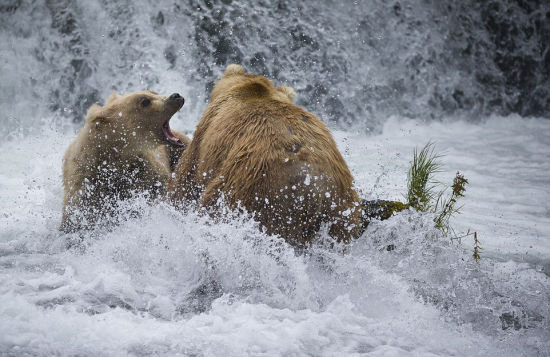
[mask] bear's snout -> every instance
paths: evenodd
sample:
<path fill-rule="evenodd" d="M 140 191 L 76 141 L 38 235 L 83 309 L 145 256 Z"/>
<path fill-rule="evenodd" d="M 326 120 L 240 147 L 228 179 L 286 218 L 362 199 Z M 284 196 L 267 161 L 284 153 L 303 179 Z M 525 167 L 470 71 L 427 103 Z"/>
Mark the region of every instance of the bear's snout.
<path fill-rule="evenodd" d="M 184 98 L 178 93 L 173 93 L 173 94 L 169 96 L 169 100 L 179 100 L 184 101 Z"/>
<path fill-rule="evenodd" d="M 166 109 L 170 114 L 171 115 L 179 110 L 184 104 L 184 98 L 178 93 L 173 93 L 167 98 L 166 103 Z"/>

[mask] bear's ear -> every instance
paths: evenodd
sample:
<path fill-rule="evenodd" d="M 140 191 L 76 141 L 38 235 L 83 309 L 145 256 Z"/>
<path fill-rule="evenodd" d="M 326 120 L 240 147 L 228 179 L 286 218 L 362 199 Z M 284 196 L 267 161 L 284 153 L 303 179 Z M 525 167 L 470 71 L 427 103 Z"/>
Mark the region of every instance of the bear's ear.
<path fill-rule="evenodd" d="M 295 91 L 292 87 L 282 85 L 278 87 L 277 90 L 278 91 L 286 95 L 291 102 L 293 102 L 297 95 Z"/>
<path fill-rule="evenodd" d="M 92 122 L 99 123 L 103 121 L 107 120 L 108 114 L 104 107 L 102 107 L 96 104 L 93 104 L 88 110 L 86 118 L 87 123 L 88 122 Z"/>
<path fill-rule="evenodd" d="M 224 75 L 225 76 L 235 74 L 242 74 L 246 73 L 245 69 L 240 65 L 236 64 L 230 64 L 226 69 Z"/>
<path fill-rule="evenodd" d="M 120 97 L 120 95 L 115 91 L 113 91 L 109 97 L 107 99 L 105 103 L 105 105 L 107 105 L 109 104 Z"/>

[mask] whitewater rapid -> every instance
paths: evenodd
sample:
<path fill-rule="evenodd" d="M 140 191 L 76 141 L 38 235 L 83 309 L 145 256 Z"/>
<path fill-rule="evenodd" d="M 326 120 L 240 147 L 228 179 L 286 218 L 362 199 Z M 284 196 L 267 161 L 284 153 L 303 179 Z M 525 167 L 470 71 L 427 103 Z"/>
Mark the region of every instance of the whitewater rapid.
<path fill-rule="evenodd" d="M 66 242 L 73 237 L 59 234 L 62 201 L 61 164 L 63 152 L 74 136 L 74 129 L 45 124 L 32 133 L 12 132 L 0 148 L 0 355 L 41 355 L 122 356 L 175 355 L 212 356 L 243 355 L 428 356 L 471 355 L 482 356 L 545 356 L 550 352 L 550 246 L 549 181 L 550 120 L 494 116 L 475 124 L 461 120 L 425 122 L 394 117 L 385 122 L 380 135 L 336 130 L 334 136 L 356 180 L 356 186 L 364 198 L 402 199 L 406 189 L 406 172 L 414 149 L 432 140 L 445 155 L 442 160 L 447 170 L 438 177 L 449 184 L 457 169 L 469 180 L 461 214 L 452 222 L 458 232 L 477 231 L 483 250 L 480 262 L 472 260 L 472 238 L 464 238 L 461 244 L 452 243 L 433 228 L 432 215 L 406 211 L 388 220 L 372 223 L 364 234 L 347 248 L 329 246 L 325 233 L 306 254 L 298 254 L 280 239 L 262 234 L 254 222 L 237 215 L 218 221 L 193 213 L 181 213 L 164 204 L 149 205 L 142 199 L 126 203 L 141 214 L 121 218 L 121 224 L 110 231 L 92 231 L 82 246 L 67 249 Z M 390 252 L 385 248 L 392 243 L 396 248 Z"/>

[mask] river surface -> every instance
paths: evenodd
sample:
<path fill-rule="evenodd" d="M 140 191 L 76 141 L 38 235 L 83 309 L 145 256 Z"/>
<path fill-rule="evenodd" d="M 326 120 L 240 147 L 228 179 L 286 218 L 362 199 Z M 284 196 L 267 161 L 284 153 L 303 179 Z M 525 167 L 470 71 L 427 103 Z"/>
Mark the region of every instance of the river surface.
<path fill-rule="evenodd" d="M 550 279 L 548 275 L 550 256 L 549 179 L 550 121 L 513 117 L 492 117 L 478 124 L 461 121 L 424 123 L 395 117 L 388 120 L 379 134 L 370 135 L 347 131 L 335 131 L 335 137 L 355 177 L 357 187 L 364 198 L 402 199 L 406 189 L 406 173 L 414 148 L 435 141 L 446 169 L 438 178 L 449 183 L 457 169 L 469 180 L 461 214 L 451 221 L 457 232 L 476 231 L 482 247 L 481 261 L 474 261 L 472 236 L 453 244 L 434 229 L 431 215 L 405 211 L 386 221 L 374 222 L 345 252 L 325 244 L 325 233 L 307 254 L 299 254 L 276 237 L 264 236 L 252 221 L 237 215 L 221 222 L 191 213 L 182 214 L 163 204 L 149 205 L 139 199 L 126 203 L 141 215 L 123 218 L 114 230 L 90 232 L 83 247 L 66 249 L 68 236 L 58 233 L 62 204 L 61 161 L 64 150 L 75 133 L 45 126 L 39 134 L 14 134 L 0 146 L 0 350 L 7 355 L 303 355 L 425 355 L 436 356 L 461 355 L 547 355 L 550 347 Z"/>

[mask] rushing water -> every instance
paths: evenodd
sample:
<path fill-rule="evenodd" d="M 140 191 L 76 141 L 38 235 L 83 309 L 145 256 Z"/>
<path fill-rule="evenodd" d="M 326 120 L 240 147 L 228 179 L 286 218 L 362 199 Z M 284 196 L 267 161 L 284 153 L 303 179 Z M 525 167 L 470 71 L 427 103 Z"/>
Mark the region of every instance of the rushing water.
<path fill-rule="evenodd" d="M 550 116 L 550 6 L 546 1 L 502 0 L 474 1 L 427 0 L 317 1 L 191 0 L 187 1 L 159 0 L 152 4 L 146 1 L 79 1 L 57 0 L 36 1 L 4 0 L 0 6 L 2 77 L 0 87 L 5 96 L 0 102 L 6 114 L 16 121 L 21 117 L 37 118 L 34 114 L 52 111 L 78 122 L 89 105 L 104 98 L 114 89 L 125 92 L 146 87 L 162 91 L 187 89 L 186 96 L 197 99 L 187 103 L 201 107 L 212 83 L 229 63 L 240 63 L 250 70 L 296 87 L 299 103 L 320 114 L 332 125 L 342 128 L 379 129 L 390 114 L 413 118 L 441 118 L 458 114 L 475 121 L 492 113 Z M 16 95 L 35 98 L 12 102 Z"/>
<path fill-rule="evenodd" d="M 0 249 L 0 349 L 11 354 L 148 355 L 306 354 L 491 355 L 545 355 L 550 347 L 549 300 L 550 221 L 548 217 L 549 122 L 545 120 L 493 117 L 478 125 L 464 122 L 420 124 L 416 121 L 390 119 L 380 135 L 368 135 L 339 131 L 335 133 L 364 197 L 400 198 L 405 189 L 405 173 L 413 147 L 431 137 L 447 155 L 444 160 L 450 172 L 440 178 L 449 180 L 457 167 L 470 179 L 462 215 L 453 223 L 458 230 L 475 229 L 483 246 L 482 259 L 477 263 L 471 258 L 473 242 L 466 237 L 461 244 L 452 244 L 437 234 L 430 216 L 406 211 L 387 221 L 374 223 L 344 254 L 319 242 L 307 255 L 295 255 L 294 250 L 278 239 L 260 234 L 253 222 L 241 217 L 219 222 L 192 213 L 181 214 L 164 205 L 149 206 L 139 200 L 128 203 L 141 217 L 123 217 L 119 226 L 110 231 L 91 232 L 82 248 L 65 249 L 68 238 L 58 232 L 62 198 L 61 155 L 74 134 L 45 128 L 39 135 L 15 136 L 0 147 L 1 184 Z M 390 243 L 396 247 L 392 252 L 385 249 Z"/>
<path fill-rule="evenodd" d="M 83 1 L 38 1 L 4 1 L 0 6 L 1 114 L 0 175 L 0 355 L 118 355 L 220 355 L 417 355 L 550 356 L 550 129 L 548 91 L 548 6 L 535 1 L 440 2 L 422 1 L 317 2 L 179 1 Z M 193 133 L 212 82 L 230 62 L 241 62 L 250 70 L 296 87 L 300 104 L 319 115 L 331 127 L 363 198 L 402 199 L 406 186 L 406 173 L 414 148 L 433 140 L 447 169 L 437 177 L 448 183 L 459 169 L 469 180 L 461 214 L 451 221 L 457 232 L 476 231 L 483 249 L 479 263 L 472 259 L 472 237 L 452 243 L 433 227 L 433 216 L 406 210 L 386 221 L 372 223 L 361 237 L 346 248 L 327 245 L 325 232 L 306 254 L 298 254 L 281 240 L 260 233 L 255 223 L 239 215 L 219 221 L 190 212 L 182 214 L 163 204 L 150 205 L 140 198 L 125 203 L 134 214 L 118 218 L 120 223 L 111 230 L 89 232 L 84 245 L 67 249 L 67 242 L 75 237 L 59 233 L 62 200 L 61 159 L 89 104 L 103 100 L 113 89 L 124 92 L 147 88 L 164 93 L 181 92 L 187 103 L 172 122 L 175 127 Z"/>

